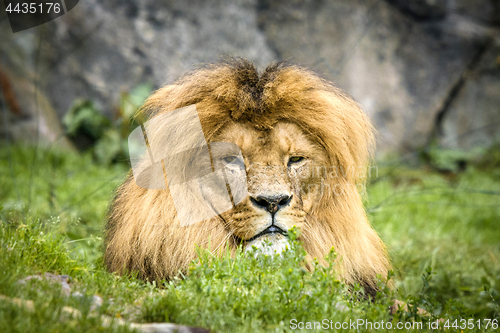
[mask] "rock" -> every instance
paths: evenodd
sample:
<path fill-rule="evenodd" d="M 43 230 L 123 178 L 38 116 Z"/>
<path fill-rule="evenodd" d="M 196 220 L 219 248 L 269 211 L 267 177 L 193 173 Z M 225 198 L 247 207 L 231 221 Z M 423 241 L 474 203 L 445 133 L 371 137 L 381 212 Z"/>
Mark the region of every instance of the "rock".
<path fill-rule="evenodd" d="M 60 283 L 61 285 L 62 291 L 65 296 L 68 296 L 80 298 L 86 297 L 82 293 L 77 291 L 75 292 L 71 292 L 71 287 L 69 283 L 71 279 L 69 275 L 58 275 L 46 272 L 42 275 L 36 275 L 28 276 L 24 278 L 19 280 L 18 283 L 25 284 L 29 281 L 34 280 L 44 280 L 44 279 L 52 281 L 56 283 Z M 103 299 L 97 295 L 93 295 L 90 309 L 91 313 L 101 307 L 103 303 Z"/>
<path fill-rule="evenodd" d="M 91 312 L 93 312 L 102 306 L 103 302 L 103 300 L 100 296 L 96 295 L 93 295 L 92 298 L 90 309 Z M 74 292 L 69 295 L 72 297 L 81 298 L 86 297 L 80 292 Z"/>
<path fill-rule="evenodd" d="M 47 91 L 61 117 L 78 97 L 96 100 L 98 108 L 104 110 L 108 116 L 112 116 L 122 92 L 130 90 L 142 82 L 153 82 L 156 88 L 176 78 L 196 63 L 216 61 L 222 54 L 243 55 L 251 60 L 266 64 L 274 59 L 273 55 L 266 46 L 265 39 L 258 29 L 255 18 L 254 1 L 240 0 L 233 2 L 207 1 L 184 2 L 180 1 L 162 2 L 148 0 L 139 2 L 123 0 L 100 1 L 92 0 L 79 3 L 77 7 L 49 27 L 51 38 L 47 41 L 50 46 L 44 56 L 46 62 L 53 65 L 53 71 L 47 77 Z"/>
<path fill-rule="evenodd" d="M 452 1 L 444 0 L 388 0 L 386 1 L 401 11 L 419 20 L 440 19 L 452 13 L 457 13 L 478 21 L 491 24 L 496 24 L 500 23 L 500 2 L 497 0 L 456 0 Z"/>
<path fill-rule="evenodd" d="M 281 57 L 289 58 L 323 73 L 325 77 L 338 83 L 360 103 L 372 119 L 380 135 L 378 145 L 379 153 L 412 151 L 425 145 L 432 132 L 436 117 L 453 84 L 457 81 L 475 54 L 476 46 L 474 42 L 458 36 L 440 32 L 439 26 L 422 24 L 405 15 L 383 1 L 373 1 L 370 6 L 361 1 L 311 2 L 267 1 L 268 7 L 262 12 L 264 29 L 268 38 Z M 297 16 L 299 12 L 309 15 Z"/>
<path fill-rule="evenodd" d="M 77 98 L 93 99 L 99 109 L 104 110 L 108 117 L 114 117 L 122 92 L 129 91 L 142 82 L 151 82 L 157 88 L 188 70 L 195 64 L 215 61 L 223 55 L 243 55 L 250 60 L 266 65 L 275 59 L 273 52 L 266 45 L 266 41 L 256 23 L 255 0 L 221 1 L 197 1 L 188 3 L 180 1 L 160 2 L 152 0 L 138 2 L 126 0 L 98 1 L 82 1 L 72 10 L 63 16 L 46 24 L 13 35 L 8 24 L 0 25 L 0 53 L 5 55 L 0 58 L 0 71 L 6 72 L 14 84 L 16 96 L 27 119 L 21 120 L 8 114 L 8 136 L 17 141 L 23 138 L 31 142 L 38 140 L 53 142 L 63 137 L 59 121 Z M 38 89 L 37 95 L 43 106 L 37 107 L 34 90 Z M 36 114 L 40 115 L 38 124 L 34 118 Z M 36 128 L 40 128 L 41 135 L 36 134 Z"/>
<path fill-rule="evenodd" d="M 495 143 L 500 143 L 500 38 L 489 47 L 485 51 L 475 68 L 466 74 L 467 78 L 450 106 L 449 110 L 444 114 L 442 122 L 442 133 L 440 137 L 440 144 L 446 148 L 457 149 L 472 149 L 475 147 L 487 147 Z"/>
<path fill-rule="evenodd" d="M 101 307 L 103 303 L 103 299 L 99 296 L 97 295 L 93 295 L 92 297 L 92 301 L 90 310 L 93 311 Z"/>
<path fill-rule="evenodd" d="M 389 3 L 393 5 L 400 10 L 410 15 L 419 20 L 438 19 L 444 17 L 446 14 L 447 0 L 388 0 L 388 4 Z"/>
<path fill-rule="evenodd" d="M 44 279 L 52 281 L 61 284 L 62 292 L 63 292 L 65 296 L 69 296 L 71 293 L 71 288 L 69 284 L 70 278 L 68 275 L 57 275 L 50 273 L 47 272 L 42 275 L 36 275 L 28 276 L 25 278 L 18 280 L 18 283 L 22 284 L 26 284 L 28 281 L 35 280 L 44 280 Z"/>
<path fill-rule="evenodd" d="M 500 36 L 500 3 L 496 0 L 371 0 L 316 1 L 280 0 L 195 1 L 190 3 L 174 0 L 165 2 L 121 0 L 100 1 L 91 0 L 82 2 L 65 15 L 41 26 L 15 34 L 11 33 L 7 24 L 0 26 L 1 42 L 0 72 L 11 82 L 15 99 L 5 97 L 10 113 L 3 112 L 1 131 L 14 140 L 33 140 L 60 141 L 64 133 L 59 121 L 77 98 L 91 99 L 109 117 L 114 117 L 122 93 L 144 82 L 152 82 L 156 88 L 174 79 L 198 63 L 215 61 L 222 55 L 244 56 L 262 67 L 275 60 L 290 60 L 314 69 L 327 79 L 334 81 L 356 99 L 371 117 L 379 133 L 378 154 L 414 151 L 426 146 L 431 140 L 447 141 L 452 134 L 494 119 L 498 101 L 494 96 L 500 81 L 494 66 L 481 67 L 479 76 L 464 75 L 476 71 L 483 50 Z M 464 147 L 493 143 L 497 137 L 492 131 L 483 130 L 477 139 L 468 142 Z M 459 106 L 466 102 L 480 115 L 467 125 L 458 125 L 458 120 L 468 116 L 467 110 Z"/>
<path fill-rule="evenodd" d="M 195 328 L 186 326 L 167 323 L 157 323 L 137 324 L 133 323 L 130 325 L 132 329 L 133 328 L 137 329 L 141 332 L 146 333 L 175 333 L 173 332 L 182 333 L 209 333 L 210 331 L 206 329 L 200 328 Z"/>
<path fill-rule="evenodd" d="M 129 325 L 128 326 L 135 329 L 140 332 L 147 333 L 210 333 L 210 331 L 206 329 L 168 323 L 148 323 L 144 324 L 136 323 L 128 323 L 122 319 L 109 317 L 105 315 L 101 315 L 100 318 L 104 327 L 108 327 L 114 324 L 117 326 Z M 25 300 L 18 298 L 12 298 L 0 294 L 0 301 L 4 302 L 8 302 L 20 307 L 24 307 L 28 311 L 32 312 L 36 311 L 35 304 L 32 300 Z M 69 315 L 74 318 L 79 318 L 83 315 L 79 310 L 68 306 L 64 306 L 60 309 L 62 313 Z M 97 313 L 91 311 L 90 317 L 96 317 Z"/>
<path fill-rule="evenodd" d="M 464 14 L 476 19 L 484 22 L 498 25 L 500 22 L 500 2 L 497 0 L 456 0 L 453 2 L 456 10 Z"/>

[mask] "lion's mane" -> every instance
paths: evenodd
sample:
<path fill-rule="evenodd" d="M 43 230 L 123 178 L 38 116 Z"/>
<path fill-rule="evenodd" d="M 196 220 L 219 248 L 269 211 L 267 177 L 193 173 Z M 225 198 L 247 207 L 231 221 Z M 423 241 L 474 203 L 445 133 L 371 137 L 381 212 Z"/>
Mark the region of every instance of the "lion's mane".
<path fill-rule="evenodd" d="M 306 69 L 282 63 L 271 65 L 260 74 L 250 62 L 240 59 L 233 60 L 201 67 L 186 75 L 174 83 L 158 90 L 149 97 L 141 110 L 141 114 L 150 117 L 193 104 L 196 106 L 207 142 L 228 122 L 249 122 L 259 129 L 270 129 L 280 121 L 295 123 L 325 150 L 329 165 L 337 170 L 352 170 L 339 177 L 330 177 L 325 180 L 333 189 L 336 184 L 351 190 L 337 196 L 331 191 L 325 193 L 316 209 L 311 214 L 314 220 L 310 227 L 302 229 L 300 238 L 310 258 L 323 258 L 333 246 L 339 257 L 339 274 L 348 284 L 359 283 L 371 291 L 375 290 L 376 275 L 380 274 L 384 277 L 390 267 L 384 245 L 367 220 L 360 193 L 355 190 L 356 184 L 362 184 L 365 180 L 360 170 L 366 170 L 373 144 L 373 130 L 367 117 L 355 102 L 334 86 Z M 146 190 L 137 186 L 131 174 L 118 190 L 107 219 L 105 250 L 105 262 L 110 271 L 138 271 L 142 278 L 154 280 L 173 277 L 180 271 L 185 271 L 189 263 L 196 257 L 195 245 L 210 246 L 212 250 L 223 251 L 227 243 L 227 231 L 217 217 L 203 222 L 182 227 L 176 217 L 176 212 L 169 190 Z M 228 243 L 233 249 L 237 244 Z"/>

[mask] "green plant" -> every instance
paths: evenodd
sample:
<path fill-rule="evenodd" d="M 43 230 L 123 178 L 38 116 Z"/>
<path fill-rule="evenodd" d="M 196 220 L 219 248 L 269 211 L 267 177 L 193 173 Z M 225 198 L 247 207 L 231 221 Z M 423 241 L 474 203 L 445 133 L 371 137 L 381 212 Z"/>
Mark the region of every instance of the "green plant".
<path fill-rule="evenodd" d="M 141 124 L 144 120 L 135 117 L 138 110 L 152 91 L 152 85 L 148 84 L 141 84 L 130 92 L 122 93 L 119 106 L 115 115 L 114 122 L 103 116 L 102 112 L 98 110 L 92 101 L 86 100 L 76 100 L 70 110 L 63 118 L 63 124 L 65 125 L 67 134 L 73 141 L 77 147 L 83 150 L 91 149 L 95 159 L 101 164 L 108 165 L 114 162 L 123 162 L 128 163 L 128 154 L 127 143 L 128 137 L 132 130 Z"/>
<path fill-rule="evenodd" d="M 366 200 L 370 221 L 387 245 L 394 268 L 392 292 L 380 281 L 381 291 L 373 301 L 363 300 L 360 286 L 347 287 L 335 277 L 335 264 L 325 268 L 312 263 L 315 269 L 311 272 L 304 270 L 304 250 L 292 240 L 289 251 L 279 256 L 255 257 L 254 252 L 237 250 L 233 257 L 226 253 L 219 258 L 202 249 L 198 251 L 199 256 L 183 279 L 153 283 L 140 280 L 133 275 L 120 276 L 107 272 L 102 262 L 102 245 L 103 221 L 114 190 L 125 178 L 128 168 L 119 163 L 106 167 L 94 162 L 90 153 L 81 154 L 53 149 L 0 145 L 0 255 L 0 295 L 33 300 L 40 308 L 37 312 L 26 311 L 14 304 L 0 301 L 0 328 L 15 332 L 62 332 L 127 330 L 127 328 L 102 328 L 99 320 L 86 317 L 76 321 L 61 315 L 62 306 L 70 306 L 88 314 L 91 296 L 98 294 L 104 301 L 99 313 L 115 318 L 120 317 L 128 321 L 169 321 L 208 328 L 222 332 L 289 332 L 293 323 L 314 323 L 326 318 L 334 323 L 356 320 L 430 324 L 441 318 L 450 321 L 450 331 L 461 331 L 452 327 L 454 320 L 473 320 L 494 319 L 500 317 L 500 249 L 498 245 L 500 212 L 498 204 L 500 181 L 490 170 L 473 166 L 460 173 L 452 185 L 441 173 L 430 170 L 412 169 L 401 165 L 390 172 L 383 167 L 379 169 L 379 181 L 369 186 Z M 21 286 L 17 281 L 27 276 L 46 272 L 71 275 L 71 289 L 85 296 L 81 299 L 62 297 L 58 287 L 45 281 L 36 281 Z M 408 311 L 401 310 L 391 317 L 387 308 L 394 298 L 409 304 Z M 418 315 L 417 307 L 425 309 L 430 317 Z M 307 331 L 337 331 L 316 328 Z M 363 326 L 360 331 L 377 331 Z M 470 331 L 485 331 L 476 327 Z"/>

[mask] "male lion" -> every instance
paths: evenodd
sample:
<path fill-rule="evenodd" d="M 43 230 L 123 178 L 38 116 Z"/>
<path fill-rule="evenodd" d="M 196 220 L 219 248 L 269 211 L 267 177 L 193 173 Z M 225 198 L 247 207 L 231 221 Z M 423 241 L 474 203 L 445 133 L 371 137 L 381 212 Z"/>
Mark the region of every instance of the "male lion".
<path fill-rule="evenodd" d="M 231 209 L 198 223 L 186 226 L 179 218 L 170 189 L 144 189 L 138 186 L 132 174 L 118 190 L 108 217 L 106 238 L 105 261 L 110 271 L 138 271 L 142 278 L 155 280 L 172 277 L 185 270 L 196 256 L 195 245 L 210 246 L 211 250 L 218 253 L 224 252 L 227 246 L 234 249 L 241 244 L 245 247 L 260 245 L 267 239 L 279 250 L 287 240 L 287 232 L 293 225 L 299 228 L 301 241 L 310 259 L 315 258 L 322 260 L 333 246 L 338 255 L 339 276 L 348 284 L 360 283 L 370 295 L 376 292 L 376 275 L 385 277 L 390 267 L 384 245 L 367 220 L 357 185 L 364 184 L 364 177 L 373 141 L 373 130 L 367 117 L 355 102 L 338 89 L 308 70 L 295 66 L 281 63 L 270 65 L 260 74 L 251 62 L 240 59 L 233 59 L 222 63 L 203 67 L 183 77 L 174 83 L 158 90 L 147 101 L 140 112 L 152 118 L 189 105 L 195 105 L 206 141 L 214 149 L 211 143 L 228 142 L 237 145 L 241 151 L 241 156 L 234 155 L 222 157 L 229 173 L 239 170 L 245 175 L 247 195 Z"/>

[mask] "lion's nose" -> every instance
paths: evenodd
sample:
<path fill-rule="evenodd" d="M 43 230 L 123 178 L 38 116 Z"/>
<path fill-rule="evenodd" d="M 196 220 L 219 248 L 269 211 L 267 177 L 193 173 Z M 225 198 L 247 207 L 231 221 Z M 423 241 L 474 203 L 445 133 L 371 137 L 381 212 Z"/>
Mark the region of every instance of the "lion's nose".
<path fill-rule="evenodd" d="M 250 199 L 254 205 L 265 209 L 272 214 L 276 213 L 280 208 L 289 204 L 292 198 L 292 195 L 280 195 L 276 196 L 264 196 L 250 197 Z"/>

